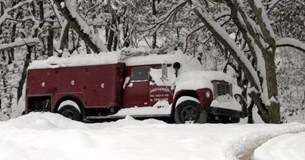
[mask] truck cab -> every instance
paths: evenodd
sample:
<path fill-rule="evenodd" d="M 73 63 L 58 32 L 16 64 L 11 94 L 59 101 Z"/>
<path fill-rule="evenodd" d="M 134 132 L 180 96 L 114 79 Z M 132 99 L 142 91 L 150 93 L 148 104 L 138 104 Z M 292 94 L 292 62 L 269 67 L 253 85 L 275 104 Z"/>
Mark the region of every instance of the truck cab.
<path fill-rule="evenodd" d="M 107 61 L 104 54 L 94 58 L 83 58 L 84 62 L 80 62 L 79 58 L 69 58 L 57 60 L 46 60 L 32 63 L 28 71 L 26 94 L 26 112 L 37 111 L 49 111 L 61 114 L 69 118 L 76 120 L 83 120 L 121 118 L 128 115 L 135 117 L 173 117 L 176 123 L 185 123 L 189 122 L 198 123 L 204 123 L 211 119 L 222 119 L 228 122 L 238 122 L 239 118 L 243 116 L 245 102 L 243 98 L 240 94 L 240 89 L 234 85 L 231 77 L 221 72 L 203 71 L 201 66 L 198 60 L 192 56 L 185 55 L 180 51 L 176 51 L 165 55 L 155 54 L 149 54 L 141 52 L 127 52 L 111 53 L 117 57 Z"/>

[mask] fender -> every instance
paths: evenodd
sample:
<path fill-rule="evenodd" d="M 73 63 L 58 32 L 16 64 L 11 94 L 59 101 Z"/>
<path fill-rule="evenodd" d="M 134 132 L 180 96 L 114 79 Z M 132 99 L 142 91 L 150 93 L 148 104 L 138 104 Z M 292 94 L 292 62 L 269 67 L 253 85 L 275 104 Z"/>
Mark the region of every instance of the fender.
<path fill-rule="evenodd" d="M 172 106 L 172 114 L 175 108 L 176 104 L 176 103 L 179 98 L 183 96 L 188 96 L 193 97 L 199 100 L 201 104 L 202 108 L 206 108 L 209 107 L 213 99 L 213 95 L 212 91 L 208 88 L 200 88 L 202 89 L 192 90 L 180 90 L 174 94 L 174 100 Z M 208 92 L 210 93 L 210 97 L 207 97 L 206 94 Z"/>

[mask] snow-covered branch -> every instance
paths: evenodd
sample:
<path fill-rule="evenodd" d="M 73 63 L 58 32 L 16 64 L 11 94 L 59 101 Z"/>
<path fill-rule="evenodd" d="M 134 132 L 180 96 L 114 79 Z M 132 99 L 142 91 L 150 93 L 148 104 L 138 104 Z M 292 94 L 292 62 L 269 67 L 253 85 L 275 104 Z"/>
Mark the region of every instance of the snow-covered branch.
<path fill-rule="evenodd" d="M 60 44 L 58 49 L 61 50 L 63 50 L 67 42 L 69 27 L 68 21 L 66 19 L 63 23 L 62 21 L 62 27 L 59 40 Z"/>
<path fill-rule="evenodd" d="M 254 14 L 255 14 L 258 25 L 259 25 L 263 35 L 264 39 L 266 39 L 266 43 L 268 43 L 274 50 L 275 46 L 275 40 L 274 42 L 275 36 L 269 20 L 267 16 L 266 10 L 265 9 L 260 0 L 248 0 L 249 3 Z"/>
<path fill-rule="evenodd" d="M 261 34 L 261 30 L 260 29 L 254 21 L 247 15 L 245 13 L 240 6 L 241 4 L 236 2 L 236 4 L 230 3 L 228 3 L 228 4 L 232 11 L 232 19 L 239 29 L 239 30 L 242 34 L 244 41 L 244 48 L 247 46 L 251 53 L 251 54 L 255 60 L 257 56 L 256 55 L 254 46 L 251 44 L 258 44 L 260 43 L 259 38 L 253 38 L 256 37 L 258 33 Z"/>
<path fill-rule="evenodd" d="M 200 12 L 198 9 L 194 9 L 194 10 L 196 14 L 203 22 L 210 31 L 213 31 L 214 34 L 217 38 L 230 52 L 235 59 L 240 65 L 247 76 L 252 85 L 256 87 L 257 89 L 261 91 L 260 82 L 255 70 L 251 64 L 251 63 L 244 54 L 243 52 L 237 45 L 225 30 L 204 12 Z"/>
<path fill-rule="evenodd" d="M 282 0 L 273 0 L 267 3 L 268 8 L 266 12 L 267 12 L 267 15 L 271 10 L 272 12 L 273 8 Z"/>
<path fill-rule="evenodd" d="M 187 50 L 188 46 L 188 41 L 191 35 L 196 32 L 204 28 L 206 26 L 203 25 L 199 27 L 190 32 L 185 39 L 184 54 Z"/>
<path fill-rule="evenodd" d="M 62 23 L 64 23 L 64 19 L 59 16 L 60 14 L 54 2 L 54 0 L 50 0 L 50 7 L 51 7 L 53 11 L 56 16 L 56 20 L 57 19 L 60 26 L 62 27 Z"/>
<path fill-rule="evenodd" d="M 34 0 L 28 0 L 20 2 L 12 7 L 5 10 L 4 13 L 0 18 L 0 24 L 2 24 L 6 19 L 10 18 L 12 19 L 10 15 L 9 16 L 9 12 L 10 12 L 16 9 L 32 2 Z"/>
<path fill-rule="evenodd" d="M 300 41 L 300 40 L 293 38 L 280 38 L 282 39 L 278 39 L 276 42 L 276 47 L 292 47 L 299 50 L 303 51 L 305 54 L 305 43 Z"/>
<path fill-rule="evenodd" d="M 17 40 L 14 42 L 6 44 L 0 44 L 0 51 L 3 50 L 5 50 L 13 48 L 21 47 L 26 45 L 29 46 L 35 45 L 39 43 L 40 42 L 39 38 L 25 38 L 27 39 L 23 39 Z"/>
<path fill-rule="evenodd" d="M 86 22 L 77 12 L 75 6 L 73 6 L 72 2 L 68 0 L 54 0 L 54 2 L 56 5 L 58 9 L 66 19 L 71 26 L 84 41 L 92 50 L 93 52 L 97 53 L 105 51 L 107 51 L 107 49 L 103 42 L 100 39 L 92 30 Z"/>
<path fill-rule="evenodd" d="M 142 31 L 146 31 L 154 29 L 156 30 L 157 29 L 162 25 L 168 22 L 180 9 L 188 3 L 188 1 L 184 1 L 180 3 L 173 7 L 172 8 L 168 13 L 160 17 L 158 21 L 156 22 L 155 23 L 155 24 L 143 30 L 139 30 Z"/>
<path fill-rule="evenodd" d="M 261 0 L 246 0 L 247 3 L 243 3 L 246 1 L 234 0 L 227 0 L 225 1 L 217 1 L 229 7 L 231 15 L 231 18 L 237 30 L 232 30 L 236 37 L 240 32 L 242 37 L 236 42 L 228 35 L 232 33 L 231 30 L 226 30 L 217 23 L 216 22 L 213 13 L 209 12 L 206 7 L 198 7 L 197 3 L 193 3 L 192 8 L 194 8 L 195 13 L 208 29 L 215 37 L 232 55 L 244 73 L 246 78 L 253 87 L 249 90 L 248 94 L 258 107 L 265 122 L 280 123 L 279 108 L 279 102 L 271 100 L 278 96 L 276 76 L 276 65 L 274 59 L 276 44 L 274 31 L 267 16 L 265 7 L 262 5 Z M 250 51 L 251 55 L 248 55 L 243 49 Z"/>

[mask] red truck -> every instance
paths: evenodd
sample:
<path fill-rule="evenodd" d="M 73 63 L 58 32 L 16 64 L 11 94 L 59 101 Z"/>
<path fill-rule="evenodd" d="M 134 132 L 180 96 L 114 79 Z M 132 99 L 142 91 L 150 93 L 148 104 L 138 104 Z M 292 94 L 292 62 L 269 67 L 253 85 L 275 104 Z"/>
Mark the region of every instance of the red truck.
<path fill-rule="evenodd" d="M 233 84 L 230 76 L 220 72 L 202 71 L 199 61 L 194 57 L 183 54 L 179 51 L 162 55 L 158 54 L 149 54 L 145 52 L 129 50 L 121 52 L 113 52 L 98 54 L 81 55 L 65 58 L 60 58 L 52 57 L 47 60 L 35 61 L 30 65 L 27 75 L 26 88 L 26 108 L 25 113 L 36 111 L 48 111 L 61 114 L 66 117 L 77 121 L 99 119 L 120 118 L 129 115 L 135 117 L 164 117 L 169 116 L 174 118 L 176 123 L 185 123 L 189 122 L 198 123 L 205 123 L 208 119 L 221 119 L 227 122 L 238 122 L 245 109 L 242 107 L 245 102 L 243 98 L 240 94 L 240 90 Z"/>

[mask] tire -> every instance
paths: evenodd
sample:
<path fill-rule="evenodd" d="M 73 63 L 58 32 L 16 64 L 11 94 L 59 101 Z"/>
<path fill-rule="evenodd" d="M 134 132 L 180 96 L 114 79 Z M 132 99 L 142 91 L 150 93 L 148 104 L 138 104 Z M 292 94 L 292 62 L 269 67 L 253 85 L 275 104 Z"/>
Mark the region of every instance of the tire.
<path fill-rule="evenodd" d="M 186 100 L 177 105 L 177 106 L 174 113 L 174 117 L 175 121 L 177 124 L 188 123 L 206 123 L 207 121 L 207 114 L 205 110 L 203 109 L 201 109 L 201 105 L 197 102 L 190 100 Z"/>
<path fill-rule="evenodd" d="M 58 110 L 58 113 L 62 115 L 67 118 L 72 119 L 70 120 L 82 121 L 82 120 L 81 116 L 82 118 L 80 111 L 75 108 L 74 106 L 70 105 L 66 105 L 62 107 Z"/>

